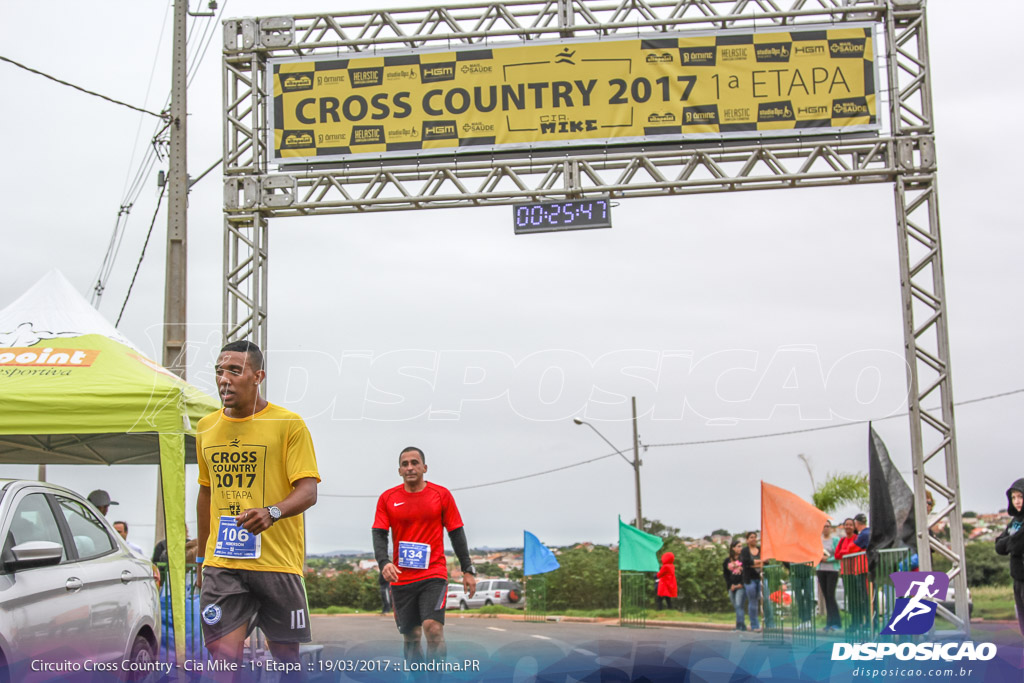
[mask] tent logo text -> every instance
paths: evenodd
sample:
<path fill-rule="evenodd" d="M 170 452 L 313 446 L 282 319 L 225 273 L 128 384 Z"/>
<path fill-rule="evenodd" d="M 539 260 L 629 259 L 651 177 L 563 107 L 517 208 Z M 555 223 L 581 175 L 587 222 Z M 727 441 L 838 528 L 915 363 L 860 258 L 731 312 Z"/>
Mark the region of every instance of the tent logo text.
<path fill-rule="evenodd" d="M 87 367 L 91 366 L 99 354 L 99 350 L 89 350 L 54 348 L 33 349 L 25 347 L 20 348 L 14 347 L 0 353 L 0 366 L 7 367 L 63 367 L 67 366 L 78 367 Z"/>

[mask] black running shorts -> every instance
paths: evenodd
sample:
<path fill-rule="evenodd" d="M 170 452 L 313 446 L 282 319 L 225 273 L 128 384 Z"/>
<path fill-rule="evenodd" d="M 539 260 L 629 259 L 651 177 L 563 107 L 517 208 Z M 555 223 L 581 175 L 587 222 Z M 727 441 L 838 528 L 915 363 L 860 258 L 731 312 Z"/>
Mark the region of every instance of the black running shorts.
<path fill-rule="evenodd" d="M 427 620 L 432 620 L 444 624 L 448 583 L 446 579 L 438 578 L 431 578 L 408 584 L 391 586 L 392 601 L 396 623 L 400 633 L 407 634 Z"/>

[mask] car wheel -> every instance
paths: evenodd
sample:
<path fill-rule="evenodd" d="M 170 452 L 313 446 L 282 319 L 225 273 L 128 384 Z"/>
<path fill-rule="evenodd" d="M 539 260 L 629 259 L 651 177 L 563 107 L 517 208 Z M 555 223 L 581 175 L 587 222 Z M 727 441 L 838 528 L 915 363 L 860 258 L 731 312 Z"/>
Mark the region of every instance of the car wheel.
<path fill-rule="evenodd" d="M 467 601 L 462 600 L 459 604 L 459 609 L 462 611 L 468 610 L 468 606 L 466 602 Z"/>
<path fill-rule="evenodd" d="M 488 598 L 485 602 L 485 606 L 492 606 L 493 604 L 493 602 L 489 599 Z"/>
<path fill-rule="evenodd" d="M 128 680 L 135 681 L 141 680 L 147 676 L 146 665 L 150 665 L 155 659 L 153 650 L 151 644 L 143 635 L 139 634 L 134 641 L 130 655 L 129 662 L 134 665 L 144 665 L 142 666 L 133 667 L 134 670 L 130 672 Z"/>

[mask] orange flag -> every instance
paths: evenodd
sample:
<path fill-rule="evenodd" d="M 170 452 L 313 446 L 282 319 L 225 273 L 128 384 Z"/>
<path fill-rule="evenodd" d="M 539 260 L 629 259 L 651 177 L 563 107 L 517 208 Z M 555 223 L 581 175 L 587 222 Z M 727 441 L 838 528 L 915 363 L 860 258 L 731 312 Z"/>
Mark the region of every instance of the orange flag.
<path fill-rule="evenodd" d="M 789 491 L 761 481 L 761 557 L 778 561 L 800 563 L 811 562 L 817 564 L 821 559 L 823 550 L 821 539 L 822 529 L 829 516 Z"/>

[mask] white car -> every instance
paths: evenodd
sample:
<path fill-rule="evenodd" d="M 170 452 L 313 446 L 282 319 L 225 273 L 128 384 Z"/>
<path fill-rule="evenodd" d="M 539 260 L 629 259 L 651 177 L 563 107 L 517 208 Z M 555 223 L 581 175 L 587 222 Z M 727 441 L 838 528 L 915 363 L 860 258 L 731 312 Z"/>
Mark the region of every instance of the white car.
<path fill-rule="evenodd" d="M 523 600 L 523 590 L 518 583 L 505 579 L 481 579 L 477 581 L 475 595 L 471 598 L 466 595 L 461 584 L 449 584 L 449 591 L 447 599 L 447 609 L 458 609 L 465 610 L 482 606 L 497 605 L 502 605 L 515 608 L 522 608 L 525 604 Z"/>
<path fill-rule="evenodd" d="M 77 493 L 51 483 L 0 479 L 0 617 L 0 682 L 62 677 L 59 672 L 110 671 L 124 677 L 126 670 L 152 662 L 159 649 L 160 611 L 158 576 L 151 562 L 132 553 L 107 520 Z"/>

